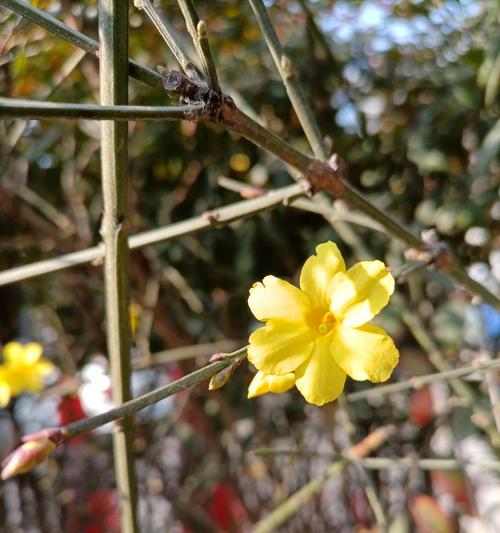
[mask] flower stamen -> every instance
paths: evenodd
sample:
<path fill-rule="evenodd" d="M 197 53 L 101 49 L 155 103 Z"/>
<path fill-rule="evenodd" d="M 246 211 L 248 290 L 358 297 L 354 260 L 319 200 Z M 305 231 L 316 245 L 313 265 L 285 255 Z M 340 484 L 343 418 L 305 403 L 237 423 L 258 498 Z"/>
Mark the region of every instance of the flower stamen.
<path fill-rule="evenodd" d="M 335 323 L 335 318 L 332 313 L 329 311 L 325 313 L 317 329 L 319 334 L 321 335 L 325 335 L 331 331 Z"/>

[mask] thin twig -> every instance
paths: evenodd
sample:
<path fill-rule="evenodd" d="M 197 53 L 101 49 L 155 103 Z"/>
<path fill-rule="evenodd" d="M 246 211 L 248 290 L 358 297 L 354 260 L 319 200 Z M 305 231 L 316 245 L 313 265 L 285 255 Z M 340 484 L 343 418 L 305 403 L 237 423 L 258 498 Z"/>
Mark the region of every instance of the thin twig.
<path fill-rule="evenodd" d="M 57 73 L 55 73 L 50 85 L 41 88 L 36 94 L 37 98 L 46 100 L 53 94 L 68 77 L 80 63 L 86 54 L 83 50 L 77 49 L 65 61 Z M 13 126 L 10 127 L 8 139 L 8 146 L 3 148 L 3 158 L 6 161 L 12 150 L 21 137 L 27 125 L 27 120 L 19 119 L 14 122 Z M 0 173 L 2 173 L 3 169 L 0 162 Z"/>
<path fill-rule="evenodd" d="M 194 2 L 191 0 L 176 0 L 179 6 L 185 20 L 187 28 L 202 65 L 203 72 L 206 80 L 210 88 L 219 93 L 221 92 L 214 60 L 207 37 L 206 26 L 205 21 L 199 19 Z"/>
<path fill-rule="evenodd" d="M 188 57 L 176 42 L 164 21 L 160 13 L 149 0 L 134 0 L 134 4 L 136 8 L 145 12 L 155 26 L 169 48 L 175 57 L 182 69 L 192 80 L 200 80 L 197 70 Z"/>
<path fill-rule="evenodd" d="M 425 325 L 416 310 L 412 309 L 403 295 L 399 293 L 395 293 L 392 297 L 393 303 L 399 309 L 402 320 L 406 325 L 422 348 L 426 351 L 430 362 L 439 372 L 453 371 L 433 337 L 428 331 Z M 495 426 L 487 409 L 476 399 L 476 395 L 469 385 L 462 380 L 455 377 L 449 377 L 449 386 L 453 389 L 460 399 L 462 404 L 473 412 L 471 419 L 473 423 L 482 429 L 487 433 L 491 443 L 496 448 L 500 447 L 500 434 L 498 430 Z"/>
<path fill-rule="evenodd" d="M 128 131 L 126 122 L 101 121 L 101 171 L 103 198 L 103 216 L 101 230 L 105 251 L 106 334 L 112 386 L 112 399 L 118 406 L 131 399 L 131 370 L 130 351 L 131 343 L 130 320 L 128 225 L 127 219 L 128 199 Z M 128 4 L 121 0 L 101 0 L 99 6 L 99 36 L 101 41 L 100 58 L 100 92 L 102 105 L 126 105 L 128 100 Z M 133 441 L 134 430 L 132 417 L 125 417 L 120 425 L 114 426 L 113 439 L 115 472 L 119 499 L 121 528 L 124 533 L 137 533 L 137 490 L 134 464 Z"/>
<path fill-rule="evenodd" d="M 261 0 L 251 1 L 251 3 L 275 63 L 293 107 L 300 121 L 306 136 L 316 157 L 323 162 L 329 158 L 329 150 L 321 134 L 319 126 L 298 79 L 295 75 L 290 58 L 284 54 L 270 18 Z M 315 205 L 327 222 L 331 224 L 342 240 L 351 246 L 355 253 L 361 253 L 367 256 L 367 248 L 352 227 L 344 221 L 327 212 L 321 212 L 324 207 L 327 211 L 332 204 L 324 194 L 318 194 L 309 205 Z M 370 218 L 372 227 L 380 226 L 375 219 Z"/>
<path fill-rule="evenodd" d="M 299 0 L 302 8 L 306 14 L 307 19 L 307 23 L 313 36 L 323 48 L 325 52 L 331 66 L 335 66 L 337 63 L 336 59 L 328 42 L 324 34 L 320 29 L 315 21 L 314 16 L 307 4 L 306 0 Z"/>
<path fill-rule="evenodd" d="M 204 67 L 207 71 L 207 81 L 210 87 L 217 93 L 221 93 L 221 90 L 219 82 L 214 58 L 213 57 L 208 39 L 206 22 L 204 20 L 200 20 L 197 25 L 197 39 L 199 43 L 201 55 Z"/>
<path fill-rule="evenodd" d="M 323 216 L 330 221 L 344 221 L 371 229 L 382 233 L 385 231 L 383 227 L 362 214 L 353 212 L 346 209 L 339 209 L 328 203 L 317 203 L 316 201 L 303 198 L 299 198 L 288 203 L 291 207 Z M 275 189 L 266 189 L 250 185 L 221 175 L 217 180 L 218 185 L 230 191 L 237 192 L 244 198 L 251 198 L 275 193 Z"/>
<path fill-rule="evenodd" d="M 493 419 L 498 433 L 500 436 L 500 387 L 498 371 L 491 369 L 485 372 L 485 383 L 491 405 Z M 482 351 L 487 361 L 491 361 L 491 353 L 486 349 Z"/>
<path fill-rule="evenodd" d="M 414 377 L 408 380 L 384 386 L 378 386 L 359 392 L 348 394 L 346 399 L 350 402 L 354 402 L 374 397 L 376 398 L 394 393 L 403 391 L 414 388 L 418 389 L 428 384 L 441 380 L 448 380 L 469 375 L 485 370 L 500 367 L 500 358 L 486 362 L 474 364 L 455 369 Z"/>
<path fill-rule="evenodd" d="M 147 231 L 129 237 L 129 249 L 135 249 L 192 234 L 205 229 L 223 227 L 228 224 L 274 207 L 280 204 L 287 203 L 304 194 L 303 188 L 299 183 L 276 190 L 275 194 L 251 200 L 242 201 L 209 211 L 199 216 L 166 226 Z M 0 272 L 0 286 L 25 280 L 49 273 L 96 261 L 104 257 L 104 250 L 102 244 L 90 248 L 53 258 L 6 270 Z"/>
<path fill-rule="evenodd" d="M 329 156 L 311 108 L 309 105 L 301 86 L 297 79 L 289 57 L 284 53 L 266 9 L 262 0 L 248 0 L 252 8 L 270 51 L 276 67 L 279 73 L 293 107 L 316 157 L 321 160 L 327 160 Z"/>
<path fill-rule="evenodd" d="M 245 358 L 247 347 L 244 347 L 229 354 L 220 360 L 210 364 L 189 374 L 175 381 L 129 401 L 106 412 L 96 416 L 74 422 L 64 427 L 64 434 L 71 438 L 85 432 L 93 430 L 106 424 L 132 415 L 143 409 L 179 392 L 197 384 L 209 378 L 230 365 Z"/>
<path fill-rule="evenodd" d="M 468 464 L 477 465 L 489 470 L 500 471 L 500 461 L 476 460 L 447 459 L 435 458 L 422 458 L 410 457 L 380 457 L 355 459 L 356 462 L 368 469 L 378 470 L 395 467 L 414 468 L 425 470 L 457 470 Z M 315 450 L 258 448 L 250 452 L 263 457 L 270 457 L 283 456 L 300 457 L 323 458 L 330 461 L 341 458 L 331 453 L 319 452 Z"/>
<path fill-rule="evenodd" d="M 365 471 L 364 467 L 357 462 L 357 456 L 348 450 L 347 452 L 343 454 L 345 458 L 351 461 L 357 474 L 360 483 L 364 491 L 369 504 L 373 512 L 376 522 L 382 531 L 386 533 L 388 526 L 388 520 L 378 494 L 378 491 L 372 478 L 371 473 Z M 355 429 L 352 423 L 346 400 L 343 394 L 338 400 L 341 418 L 345 429 L 345 434 L 349 448 L 352 448 L 352 440 L 355 433 Z"/>
<path fill-rule="evenodd" d="M 146 363 L 141 359 L 134 365 L 134 369 L 141 369 L 159 365 L 191 359 L 203 356 L 209 353 L 228 352 L 235 350 L 237 346 L 242 344 L 236 341 L 230 340 L 222 340 L 216 342 L 199 344 L 195 345 L 169 349 L 151 354 L 151 359 Z"/>
<path fill-rule="evenodd" d="M 253 533 L 270 533 L 274 531 L 301 509 L 315 494 L 319 492 L 326 482 L 332 477 L 340 474 L 349 462 L 345 458 L 333 463 L 326 469 L 324 473 L 316 477 L 288 498 L 265 518 L 258 523 L 253 530 Z M 350 456 L 360 458 L 364 457 L 382 445 L 394 432 L 394 426 L 386 426 L 377 429 L 355 446 L 349 450 Z"/>
<path fill-rule="evenodd" d="M 64 214 L 59 212 L 53 205 L 27 186 L 14 189 L 14 193 L 20 198 L 30 205 L 34 207 L 39 211 L 57 228 L 66 236 L 70 235 L 73 231 L 73 225 L 69 218 Z"/>
<path fill-rule="evenodd" d="M 99 56 L 99 43 L 83 34 L 66 25 L 50 15 L 41 10 L 34 7 L 29 3 L 21 0 L 0 0 L 0 4 L 21 15 L 44 29 L 95 56 Z M 129 59 L 129 74 L 134 78 L 155 88 L 162 88 L 162 78 L 158 73 Z"/>
<path fill-rule="evenodd" d="M 47 102 L 0 97 L 0 117 L 24 117 L 34 119 L 48 118 L 53 119 L 68 119 L 66 118 L 97 120 L 119 120 L 123 121 L 136 120 L 194 120 L 200 117 L 206 106 L 202 103 L 177 106 L 140 106 L 118 105 L 103 105 Z"/>

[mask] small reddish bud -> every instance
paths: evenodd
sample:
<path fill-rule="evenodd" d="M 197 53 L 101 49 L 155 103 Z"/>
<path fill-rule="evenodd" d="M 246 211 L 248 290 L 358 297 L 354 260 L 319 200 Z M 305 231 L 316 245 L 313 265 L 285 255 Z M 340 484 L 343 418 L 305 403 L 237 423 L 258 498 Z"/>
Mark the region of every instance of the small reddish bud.
<path fill-rule="evenodd" d="M 2 463 L 3 468 L 0 475 L 1 479 L 5 480 L 19 474 L 25 473 L 32 470 L 36 466 L 45 460 L 50 453 L 55 449 L 56 444 L 48 439 L 39 439 L 26 442 L 12 452 Z"/>
<path fill-rule="evenodd" d="M 246 186 L 240 190 L 240 194 L 243 198 L 247 198 L 248 199 L 260 197 L 265 195 L 266 191 L 260 188 L 252 186 Z"/>
<path fill-rule="evenodd" d="M 68 434 L 66 428 L 57 427 L 53 428 L 48 428 L 32 433 L 26 435 L 21 438 L 22 442 L 26 442 L 38 440 L 43 439 L 47 439 L 53 442 L 56 446 L 62 443 L 68 438 Z"/>
<path fill-rule="evenodd" d="M 6 457 L 2 464 L 3 469 L 1 470 L 0 478 L 4 480 L 19 474 L 25 473 L 31 470 L 46 459 L 51 452 L 60 444 L 66 440 L 68 436 L 67 429 L 57 427 L 55 428 L 48 428 L 22 437 L 23 444 Z"/>
<path fill-rule="evenodd" d="M 223 352 L 219 352 L 214 354 L 210 357 L 209 362 L 211 363 L 223 360 L 224 359 L 228 356 L 228 354 Z"/>

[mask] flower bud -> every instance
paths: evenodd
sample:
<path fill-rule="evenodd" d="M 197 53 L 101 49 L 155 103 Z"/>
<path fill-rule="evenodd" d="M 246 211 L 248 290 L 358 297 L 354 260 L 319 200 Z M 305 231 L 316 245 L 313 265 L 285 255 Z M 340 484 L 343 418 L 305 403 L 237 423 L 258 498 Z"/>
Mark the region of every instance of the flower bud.
<path fill-rule="evenodd" d="M 56 445 L 52 440 L 46 439 L 33 440 L 26 442 L 12 452 L 2 463 L 3 468 L 0 475 L 1 479 L 5 480 L 19 474 L 26 473 L 45 460 L 50 453 L 55 449 Z"/>
<path fill-rule="evenodd" d="M 26 435 L 22 438 L 23 444 L 6 457 L 2 464 L 3 468 L 0 475 L 0 478 L 4 480 L 19 474 L 26 473 L 45 460 L 50 453 L 60 444 L 66 440 L 68 436 L 66 428 L 49 428 L 30 434 Z"/>

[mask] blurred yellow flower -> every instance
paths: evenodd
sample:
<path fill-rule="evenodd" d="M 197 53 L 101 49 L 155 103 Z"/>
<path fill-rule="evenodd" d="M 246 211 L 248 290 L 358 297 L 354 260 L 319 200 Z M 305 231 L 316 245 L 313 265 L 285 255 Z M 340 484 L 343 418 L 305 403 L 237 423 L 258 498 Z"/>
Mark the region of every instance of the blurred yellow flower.
<path fill-rule="evenodd" d="M 33 343 L 21 344 L 17 342 L 9 342 L 4 347 L 2 353 L 3 359 L 3 363 L 0 367 L 0 407 L 5 407 L 9 402 L 11 397 L 16 396 L 25 391 L 35 393 L 40 392 L 43 388 L 43 378 L 53 370 L 54 366 L 47 360 L 42 358 L 43 347 L 37 343 Z"/>
<path fill-rule="evenodd" d="M 134 302 L 132 302 L 129 307 L 130 320 L 131 334 L 135 335 L 138 325 L 140 316 L 142 311 L 142 307 L 138 304 Z"/>
<path fill-rule="evenodd" d="M 386 306 L 394 290 L 395 280 L 380 260 L 359 262 L 348 270 L 336 245 L 330 241 L 317 246 L 316 253 L 305 262 L 300 277 L 300 289 L 274 276 L 267 276 L 250 289 L 249 306 L 255 318 L 267 324 L 252 333 L 249 340 L 248 358 L 259 371 L 250 384 L 248 396 L 253 397 L 269 392 L 283 392 L 295 385 L 308 402 L 319 405 L 333 401 L 342 393 L 347 374 L 354 380 L 386 381 L 399 361 L 399 353 L 392 340 L 384 330 L 376 326 L 366 324 Z"/>

